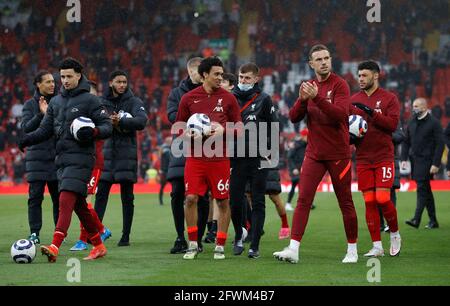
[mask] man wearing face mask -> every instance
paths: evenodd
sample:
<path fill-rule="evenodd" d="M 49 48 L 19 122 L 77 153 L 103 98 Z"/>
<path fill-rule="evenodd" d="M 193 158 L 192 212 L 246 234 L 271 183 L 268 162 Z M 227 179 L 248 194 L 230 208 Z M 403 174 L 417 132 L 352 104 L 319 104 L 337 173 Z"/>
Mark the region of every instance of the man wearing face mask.
<path fill-rule="evenodd" d="M 240 67 L 239 72 L 239 81 L 238 86 L 234 88 L 233 93 L 237 99 L 239 104 L 242 120 L 247 127 L 249 123 L 255 123 L 257 128 L 258 137 L 255 139 L 250 139 L 249 134 L 245 134 L 245 157 L 239 156 L 235 153 L 234 158 L 231 159 L 230 196 L 231 214 L 235 231 L 234 250 L 233 248 L 234 255 L 240 255 L 244 250 L 242 239 L 243 231 L 243 215 L 245 187 L 248 180 L 251 185 L 250 191 L 252 200 L 251 242 L 248 257 L 253 259 L 260 258 L 259 245 L 265 220 L 265 193 L 268 168 L 262 167 L 261 162 L 265 157 L 261 156 L 257 146 L 256 148 L 257 156 L 252 156 L 251 152 L 253 146 L 258 145 L 261 141 L 266 141 L 270 144 L 269 140 L 258 139 L 259 135 L 260 123 L 267 123 L 269 129 L 272 122 L 278 122 L 277 113 L 269 95 L 263 92 L 259 86 L 259 67 L 253 63 L 248 63 Z M 271 133 L 268 129 L 267 134 L 269 139 Z"/>
<path fill-rule="evenodd" d="M 142 100 L 134 95 L 128 85 L 128 76 L 124 71 L 118 70 L 111 73 L 109 79 L 109 89 L 106 95 L 102 100 L 103 105 L 106 109 L 112 121 L 113 129 L 112 136 L 106 140 L 103 147 L 104 163 L 103 171 L 99 181 L 95 204 L 95 210 L 102 222 L 105 212 L 111 187 L 115 183 L 119 183 L 121 196 L 123 217 L 123 225 L 122 236 L 117 246 L 130 246 L 129 239 L 134 213 L 134 185 L 137 181 L 137 147 L 136 132 L 145 128 L 147 121 L 147 115 Z"/>
<path fill-rule="evenodd" d="M 426 207 L 430 221 L 424 228 L 431 229 L 438 228 L 439 226 L 436 218 L 435 203 L 431 187 L 430 182 L 434 174 L 438 172 L 444 148 L 444 143 L 443 130 L 438 120 L 428 113 L 427 101 L 423 98 L 418 98 L 413 103 L 413 108 L 414 116 L 408 124 L 405 141 L 403 142 L 401 160 L 401 168 L 405 169 L 408 156 L 411 162 L 412 178 L 417 182 L 417 204 L 415 214 L 413 218 L 405 222 L 412 227 L 418 228 L 420 224 L 423 211 Z"/>

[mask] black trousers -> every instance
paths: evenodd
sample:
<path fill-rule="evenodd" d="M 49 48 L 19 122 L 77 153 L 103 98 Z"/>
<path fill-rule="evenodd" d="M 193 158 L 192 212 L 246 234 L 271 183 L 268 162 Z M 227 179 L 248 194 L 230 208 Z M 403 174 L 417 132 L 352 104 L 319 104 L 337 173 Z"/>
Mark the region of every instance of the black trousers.
<path fill-rule="evenodd" d="M 53 218 L 55 225 L 57 224 L 59 212 L 59 200 L 58 181 L 35 181 L 29 183 L 28 213 L 28 220 L 30 229 L 30 233 L 35 233 L 39 236 L 40 231 L 42 227 L 42 202 L 44 197 L 45 185 L 47 185 L 52 200 L 53 206 Z"/>
<path fill-rule="evenodd" d="M 120 190 L 122 206 L 123 218 L 123 224 L 122 235 L 126 238 L 128 238 L 130 234 L 133 220 L 134 212 L 134 183 L 130 181 L 126 181 L 124 182 L 120 182 Z M 98 189 L 96 194 L 95 205 L 95 210 L 97 213 L 100 220 L 103 220 L 107 205 L 110 192 L 113 183 L 102 180 L 100 180 L 98 185 Z"/>
<path fill-rule="evenodd" d="M 418 223 L 420 223 L 423 211 L 426 207 L 430 221 L 431 222 L 437 222 L 436 215 L 435 206 L 435 202 L 430 183 L 430 180 L 420 180 L 416 181 L 417 185 L 417 204 L 415 213 L 414 218 Z"/>
<path fill-rule="evenodd" d="M 172 185 L 171 200 L 171 205 L 174 222 L 178 238 L 183 240 L 185 239 L 184 234 L 185 227 L 184 226 L 185 223 L 184 210 L 185 190 L 184 177 L 179 177 L 181 178 L 174 179 L 170 181 Z M 198 238 L 200 242 L 205 232 L 209 213 L 209 195 L 204 196 L 199 198 L 197 206 L 198 216 L 197 226 L 198 228 Z"/>
<path fill-rule="evenodd" d="M 163 205 L 163 201 L 164 189 L 167 183 L 167 175 L 166 173 L 162 173 L 160 176 L 160 184 L 159 197 L 159 201 L 160 205 Z"/>
<path fill-rule="evenodd" d="M 239 158 L 231 160 L 230 193 L 231 216 L 235 232 L 235 241 L 242 239 L 242 228 L 244 224 L 243 216 L 245 200 L 245 187 L 248 181 L 250 181 L 250 189 L 252 201 L 252 208 L 251 227 L 252 237 L 250 248 L 254 250 L 258 250 L 262 231 L 264 226 L 265 218 L 265 191 L 268 169 L 260 169 L 260 158 Z"/>
<path fill-rule="evenodd" d="M 299 178 L 293 178 L 295 179 L 291 179 L 291 188 L 288 195 L 287 203 L 291 203 L 292 200 L 295 194 L 295 189 L 299 182 Z"/>

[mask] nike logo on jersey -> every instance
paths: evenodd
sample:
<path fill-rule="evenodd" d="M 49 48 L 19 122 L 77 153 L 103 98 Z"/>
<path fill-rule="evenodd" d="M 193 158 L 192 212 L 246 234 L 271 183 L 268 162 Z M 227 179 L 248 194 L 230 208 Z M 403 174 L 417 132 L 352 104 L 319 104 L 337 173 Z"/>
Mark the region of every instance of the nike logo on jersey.
<path fill-rule="evenodd" d="M 382 179 L 382 183 L 384 183 L 390 181 L 390 179 Z"/>
<path fill-rule="evenodd" d="M 79 109 L 75 107 L 71 109 L 71 111 L 72 113 L 80 111 L 79 110 Z"/>
<path fill-rule="evenodd" d="M 201 100 L 194 100 L 194 102 L 195 104 L 201 102 Z"/>

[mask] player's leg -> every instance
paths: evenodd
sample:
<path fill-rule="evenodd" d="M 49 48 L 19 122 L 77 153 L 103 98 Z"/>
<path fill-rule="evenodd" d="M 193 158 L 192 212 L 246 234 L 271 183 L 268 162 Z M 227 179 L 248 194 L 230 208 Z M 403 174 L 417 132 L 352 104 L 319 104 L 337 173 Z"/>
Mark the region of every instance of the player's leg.
<path fill-rule="evenodd" d="M 345 160 L 331 161 L 327 161 L 327 169 L 330 175 L 335 192 L 343 217 L 344 226 L 348 244 L 347 249 L 347 253 L 342 263 L 356 263 L 358 259 L 357 248 L 357 241 L 358 231 L 357 216 L 352 197 L 351 190 L 351 159 L 343 159 Z"/>
<path fill-rule="evenodd" d="M 197 205 L 199 196 L 205 194 L 208 188 L 208 186 L 205 177 L 204 167 L 202 162 L 191 158 L 187 158 L 185 166 L 185 194 L 186 196 L 184 212 L 188 235 L 189 245 L 185 255 L 184 254 L 183 259 L 189 259 L 187 260 L 195 259 L 198 253 L 198 211 Z"/>
<path fill-rule="evenodd" d="M 49 262 L 55 262 L 59 252 L 59 248 L 67 234 L 67 231 L 70 225 L 72 214 L 74 210 L 76 203 L 78 195 L 73 192 L 64 190 L 60 192 L 60 197 L 59 201 L 60 205 L 60 211 L 58 220 L 53 237 L 52 244 L 49 246 L 41 245 L 41 250 L 42 254 L 47 256 Z"/>
<path fill-rule="evenodd" d="M 197 222 L 198 232 L 198 241 L 199 251 L 201 252 L 203 251 L 202 242 L 201 242 L 205 232 L 207 224 L 209 212 L 209 206 L 210 204 L 208 191 L 204 196 L 200 196 L 198 200 L 197 207 L 197 212 L 198 218 Z"/>
<path fill-rule="evenodd" d="M 327 169 L 325 163 L 318 161 L 316 161 L 308 157 L 305 157 L 300 174 L 301 178 L 299 185 L 299 195 L 296 208 L 295 209 L 292 221 L 290 245 L 282 251 L 273 253 L 274 257 L 279 260 L 286 261 L 293 263 L 297 263 L 299 258 L 299 250 L 301 241 L 306 228 L 311 208 L 317 188 Z"/>
<path fill-rule="evenodd" d="M 250 247 L 248 255 L 249 258 L 255 258 L 255 259 L 259 257 L 259 247 L 260 241 L 263 231 L 265 220 L 266 212 L 265 197 L 266 183 L 268 175 L 268 168 L 261 168 L 260 162 L 259 158 L 252 161 L 253 164 L 250 170 L 252 174 L 251 176 L 252 178 L 250 184 L 251 189 L 252 209 L 252 220 L 251 218 L 252 233 Z"/>
<path fill-rule="evenodd" d="M 42 226 L 42 203 L 44 195 L 45 185 L 46 181 L 35 181 L 29 183 L 28 213 L 28 219 L 30 231 L 29 239 L 35 243 L 40 243 L 40 239 L 39 237 Z"/>
<path fill-rule="evenodd" d="M 279 233 L 279 239 L 284 239 L 289 238 L 290 234 L 290 230 L 288 221 L 285 207 L 284 206 L 281 198 L 280 193 L 273 193 L 268 195 L 270 199 L 274 204 L 278 214 L 281 220 L 281 227 Z"/>
<path fill-rule="evenodd" d="M 248 179 L 247 174 L 247 170 L 248 166 L 243 160 L 239 159 L 233 159 L 231 162 L 230 189 L 230 200 L 231 218 L 233 225 L 235 233 L 234 244 L 233 251 L 234 255 L 241 255 L 244 250 L 243 239 L 242 240 L 243 230 L 243 225 L 245 221 L 243 218 L 243 214 L 245 202 L 245 192 L 246 184 Z M 220 216 L 220 210 L 219 213 Z"/>
<path fill-rule="evenodd" d="M 220 160 L 222 161 L 209 162 L 210 166 L 216 171 L 209 171 L 205 167 L 205 173 L 208 186 L 211 191 L 211 195 L 217 201 L 219 209 L 218 229 L 216 239 L 216 246 L 214 252 L 214 259 L 225 259 L 224 248 L 227 238 L 228 229 L 231 217 L 231 212 L 229 203 L 230 177 L 230 160 Z"/>
<path fill-rule="evenodd" d="M 188 246 L 184 235 L 184 221 L 185 223 L 184 208 L 185 190 L 184 177 L 176 178 L 171 181 L 172 186 L 171 197 L 171 206 L 174 223 L 177 235 L 174 245 L 170 251 L 171 254 L 175 254 L 182 253 L 186 252 Z"/>
<path fill-rule="evenodd" d="M 48 180 L 47 185 L 52 201 L 52 208 L 54 224 L 56 225 L 58 220 L 59 212 L 59 198 L 58 181 L 56 180 L 54 181 L 49 181 Z"/>
<path fill-rule="evenodd" d="M 112 186 L 112 183 L 103 180 L 99 180 L 98 188 L 96 194 L 95 205 L 94 207 L 97 214 L 101 221 L 103 221 L 104 216 L 106 209 L 108 201 L 109 194 Z"/>
<path fill-rule="evenodd" d="M 119 242 L 118 241 L 118 246 L 128 246 L 130 245 L 129 241 L 134 213 L 134 183 L 130 181 L 122 182 L 120 184 L 121 197 L 123 217 L 123 225 L 122 236 Z"/>
<path fill-rule="evenodd" d="M 78 195 L 76 203 L 74 210 L 78 217 L 82 225 L 86 230 L 88 234 L 88 237 L 94 247 L 93 248 L 87 257 L 84 258 L 84 260 L 93 260 L 105 256 L 107 252 L 106 248 L 103 243 L 101 237 L 100 233 L 97 228 L 97 225 L 91 213 L 88 208 L 88 205 L 84 196 Z"/>
<path fill-rule="evenodd" d="M 294 196 L 295 194 L 295 189 L 299 182 L 299 178 L 293 178 L 291 181 L 291 188 L 289 192 L 287 202 L 285 207 L 286 211 L 292 211 L 294 210 L 291 204 Z"/>

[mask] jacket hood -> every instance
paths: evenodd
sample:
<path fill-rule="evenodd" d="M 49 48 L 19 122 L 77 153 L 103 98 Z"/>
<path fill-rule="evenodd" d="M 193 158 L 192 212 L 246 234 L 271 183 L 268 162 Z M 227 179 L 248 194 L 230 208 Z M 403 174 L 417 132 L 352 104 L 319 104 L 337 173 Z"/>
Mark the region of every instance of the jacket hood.
<path fill-rule="evenodd" d="M 34 93 L 33 98 L 36 102 L 39 102 L 40 98 L 42 95 L 37 88 Z M 54 97 L 56 92 L 57 92 L 56 87 L 54 93 L 54 94 L 48 96 L 44 96 L 45 100 L 48 102 Z"/>

